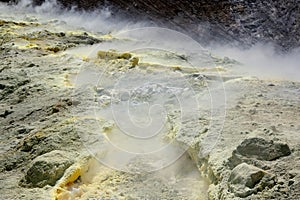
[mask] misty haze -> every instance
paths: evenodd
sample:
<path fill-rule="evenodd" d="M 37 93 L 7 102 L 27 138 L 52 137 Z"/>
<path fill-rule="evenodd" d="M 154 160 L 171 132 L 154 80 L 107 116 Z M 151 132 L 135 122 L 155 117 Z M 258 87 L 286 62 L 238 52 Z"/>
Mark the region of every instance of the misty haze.
<path fill-rule="evenodd" d="M 196 1 L 148 0 L 141 1 L 105 0 L 72 1 L 66 0 L 0 0 L 0 133 L 0 199 L 98 200 L 140 200 L 174 199 L 183 200 L 281 199 L 300 200 L 300 28 L 300 4 L 299 0 L 267 1 L 203 0 Z"/>

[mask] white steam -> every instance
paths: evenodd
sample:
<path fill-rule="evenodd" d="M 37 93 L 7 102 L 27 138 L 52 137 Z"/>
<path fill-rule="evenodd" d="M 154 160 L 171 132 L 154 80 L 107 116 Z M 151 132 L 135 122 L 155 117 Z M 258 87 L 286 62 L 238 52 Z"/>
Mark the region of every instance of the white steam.
<path fill-rule="evenodd" d="M 236 48 L 225 46 L 218 46 L 211 48 L 211 51 L 216 54 L 222 56 L 226 56 L 230 58 L 235 59 L 243 64 L 240 67 L 236 69 L 236 71 L 245 75 L 255 76 L 259 78 L 271 80 L 283 80 L 300 81 L 300 66 L 299 62 L 300 54 L 300 48 L 295 49 L 288 53 L 282 53 L 280 54 L 272 44 L 257 44 L 249 49 L 243 50 Z"/>
<path fill-rule="evenodd" d="M 21 0 L 18 4 L 12 7 L 4 6 L 3 3 L 0 7 L 1 12 L 0 17 L 5 17 L 12 13 L 16 14 L 12 17 L 16 20 L 24 20 L 32 17 L 45 22 L 56 19 L 64 23 L 56 24 L 64 30 L 70 27 L 80 28 L 91 32 L 112 33 L 119 33 L 128 30 L 149 26 L 150 22 L 133 23 L 123 17 L 112 16 L 110 9 L 105 7 L 92 11 L 76 11 L 75 8 L 65 9 L 61 8 L 57 3 L 56 0 L 46 0 L 42 5 L 33 7 L 32 4 L 32 0 Z M 207 48 L 216 55 L 232 58 L 242 63 L 242 66 L 235 70 L 246 75 L 256 76 L 265 79 L 270 79 L 289 80 L 296 81 L 300 80 L 300 67 L 299 63 L 300 53 L 300 48 L 294 50 L 285 54 L 280 54 L 272 44 L 257 44 L 249 49 L 241 50 L 240 48 L 236 48 L 225 46 L 214 45 Z"/>
<path fill-rule="evenodd" d="M 77 11 L 75 6 L 68 9 L 62 7 L 58 4 L 56 0 L 47 0 L 42 4 L 37 6 L 33 6 L 33 0 L 21 0 L 17 5 L 13 6 L 5 6 L 3 3 L 0 7 L 1 12 L 0 16 L 8 16 L 3 13 L 15 13 L 14 17 L 13 15 L 14 20 L 20 20 L 20 21 L 28 19 L 46 23 L 50 21 L 59 20 L 57 21 L 61 23 L 56 24 L 63 30 L 68 29 L 77 28 L 96 33 L 101 33 L 105 34 L 109 33 L 118 32 L 121 30 L 125 30 L 148 26 L 149 24 L 145 22 L 133 23 L 123 18 L 117 16 L 113 16 L 109 8 L 110 7 L 104 7 L 91 11 Z"/>

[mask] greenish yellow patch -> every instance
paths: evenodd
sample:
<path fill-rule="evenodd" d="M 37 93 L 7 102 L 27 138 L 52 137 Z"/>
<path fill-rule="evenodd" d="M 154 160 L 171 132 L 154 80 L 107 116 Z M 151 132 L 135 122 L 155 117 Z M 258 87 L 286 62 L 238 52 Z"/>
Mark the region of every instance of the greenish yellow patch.
<path fill-rule="evenodd" d="M 97 57 L 100 59 L 112 60 L 117 59 L 122 59 L 129 60 L 132 56 L 131 54 L 126 52 L 124 53 L 119 53 L 115 51 L 101 51 L 101 50 L 97 52 Z"/>
<path fill-rule="evenodd" d="M 138 65 L 139 61 L 139 58 L 137 57 L 132 57 L 134 58 L 130 59 L 130 62 L 133 67 L 136 67 L 134 66 Z"/>

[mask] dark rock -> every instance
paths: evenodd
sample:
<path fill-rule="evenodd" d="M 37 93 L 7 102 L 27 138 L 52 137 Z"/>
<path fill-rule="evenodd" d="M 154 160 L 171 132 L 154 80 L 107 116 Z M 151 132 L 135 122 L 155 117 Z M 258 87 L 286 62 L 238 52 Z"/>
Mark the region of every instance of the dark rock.
<path fill-rule="evenodd" d="M 232 169 L 234 168 L 238 165 L 244 162 L 245 163 L 250 164 L 248 165 L 253 165 L 260 168 L 264 170 L 267 170 L 271 168 L 263 162 L 263 161 L 252 158 L 248 158 L 239 154 L 238 154 L 234 151 L 232 154 L 232 155 L 228 160 L 227 164 L 231 170 Z"/>
<path fill-rule="evenodd" d="M 13 113 L 13 111 L 7 110 L 4 111 L 4 112 L 0 114 L 0 117 L 5 118 L 9 115 Z"/>
<path fill-rule="evenodd" d="M 234 154 L 239 154 L 246 157 L 250 158 L 254 158 L 259 160 L 263 160 L 270 161 L 275 160 L 281 157 L 290 155 L 291 153 L 289 146 L 287 144 L 279 143 L 275 143 L 271 140 L 272 141 L 268 141 L 262 138 L 251 138 L 244 140 L 237 148 L 233 153 Z"/>
<path fill-rule="evenodd" d="M 73 35 L 67 38 L 66 41 L 67 42 L 71 43 L 80 44 L 92 45 L 94 44 L 99 43 L 103 40 L 98 39 L 88 35 L 89 34 L 83 34 L 79 35 Z"/>
<path fill-rule="evenodd" d="M 288 186 L 292 186 L 290 185 L 294 184 L 295 181 L 293 180 L 289 180 L 288 185 Z"/>

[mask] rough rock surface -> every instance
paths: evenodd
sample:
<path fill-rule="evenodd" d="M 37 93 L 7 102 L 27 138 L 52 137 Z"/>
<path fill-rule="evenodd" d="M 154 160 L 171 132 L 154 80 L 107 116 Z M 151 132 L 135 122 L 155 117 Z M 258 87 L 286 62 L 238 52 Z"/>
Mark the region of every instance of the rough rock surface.
<path fill-rule="evenodd" d="M 209 189 L 209 199 L 241 199 L 229 191 L 232 186 L 228 181 L 233 169 L 242 163 L 259 168 L 266 172 L 275 176 L 273 187 L 266 187 L 262 190 L 242 199 L 292 199 L 297 200 L 300 196 L 300 191 L 293 186 L 295 183 L 293 173 L 298 177 L 299 171 L 299 161 L 298 156 L 299 146 L 295 140 L 298 140 L 296 136 L 299 130 L 299 126 L 292 130 L 293 124 L 300 124 L 294 120 L 293 117 L 299 118 L 294 114 L 290 115 L 294 106 L 286 107 L 291 99 L 285 97 L 281 92 L 286 91 L 281 84 L 277 84 L 276 88 L 271 88 L 267 82 L 264 86 L 256 87 L 261 84 L 252 79 L 245 79 L 241 82 L 229 81 L 225 84 L 228 92 L 235 90 L 241 86 L 245 92 L 240 91 L 240 98 L 236 99 L 229 99 L 229 102 L 235 101 L 228 109 L 227 117 L 232 120 L 225 122 L 224 131 L 221 137 L 221 141 L 213 151 L 209 158 L 205 158 L 201 163 L 203 167 L 210 166 L 210 175 L 216 179 Z M 258 140 L 252 138 L 264 138 L 261 142 L 257 142 L 257 147 L 261 144 L 268 144 L 265 146 L 274 147 L 275 143 L 288 144 L 291 154 L 279 158 L 271 161 L 263 160 L 259 160 L 254 156 L 247 157 L 237 153 L 236 149 L 243 143 L 249 145 L 249 141 Z M 243 123 L 238 125 L 237 129 L 230 127 L 234 122 L 238 123 L 241 119 Z M 280 95 L 273 100 L 267 99 L 275 94 Z M 272 120 L 274 116 L 279 117 L 277 123 Z M 282 106 L 275 108 L 279 105 L 286 105 Z M 251 111 L 255 108 L 256 112 Z M 287 135 L 284 130 L 288 131 Z M 272 139 L 274 143 L 270 142 Z"/>
<path fill-rule="evenodd" d="M 252 158 L 257 158 L 255 159 L 262 160 L 271 161 L 277 159 L 281 157 L 290 155 L 292 153 L 291 152 L 288 145 L 286 144 L 281 143 L 277 143 L 273 141 L 268 141 L 262 138 L 250 138 L 245 140 L 237 147 L 237 149 L 233 153 L 241 154 L 241 155 Z"/>
<path fill-rule="evenodd" d="M 271 140 L 272 141 L 268 141 L 262 138 L 247 138 L 232 152 L 232 156 L 229 158 L 228 165 L 232 168 L 233 168 L 243 162 L 245 162 L 251 164 L 255 163 L 255 165 L 264 168 L 262 169 L 267 169 L 268 167 L 262 163 L 264 162 L 262 161 L 272 161 L 291 154 L 291 150 L 287 144 L 275 142 Z"/>
<path fill-rule="evenodd" d="M 67 168 L 72 165 L 74 161 L 70 154 L 68 157 L 68 153 L 62 151 L 56 150 L 50 152 L 37 157 L 31 162 L 29 167 L 23 179 L 21 179 L 20 184 L 21 185 L 27 187 L 43 187 L 47 185 L 49 185 L 53 186 L 56 182 L 58 180 L 61 178 Z"/>
<path fill-rule="evenodd" d="M 274 180 L 274 176 L 256 167 L 249 165 L 245 163 L 242 163 L 234 168 L 231 173 L 229 179 L 230 186 L 229 186 L 232 192 L 237 196 L 242 197 L 246 197 L 263 189 L 268 186 L 269 188 L 273 187 L 275 183 Z"/>
<path fill-rule="evenodd" d="M 80 9 L 92 10 L 104 6 L 110 6 L 115 13 L 124 15 L 132 20 L 141 19 L 151 20 L 156 24 L 162 25 L 188 33 L 197 40 L 204 44 L 207 41 L 224 42 L 228 44 L 234 43 L 245 46 L 253 44 L 257 42 L 272 42 L 279 46 L 284 50 L 288 50 L 300 46 L 300 2 L 297 0 L 290 0 L 278 1 L 266 0 L 262 1 L 258 0 L 253 0 L 249 1 L 243 0 L 227 0 L 223 1 L 215 0 L 188 1 L 184 0 L 179 1 L 167 0 L 163 1 L 159 0 L 137 0 L 132 3 L 122 0 L 112 0 L 100 1 L 96 0 L 82 1 L 58 0 L 64 7 L 76 6 Z M 34 0 L 37 5 L 41 4 L 44 0 Z"/>

